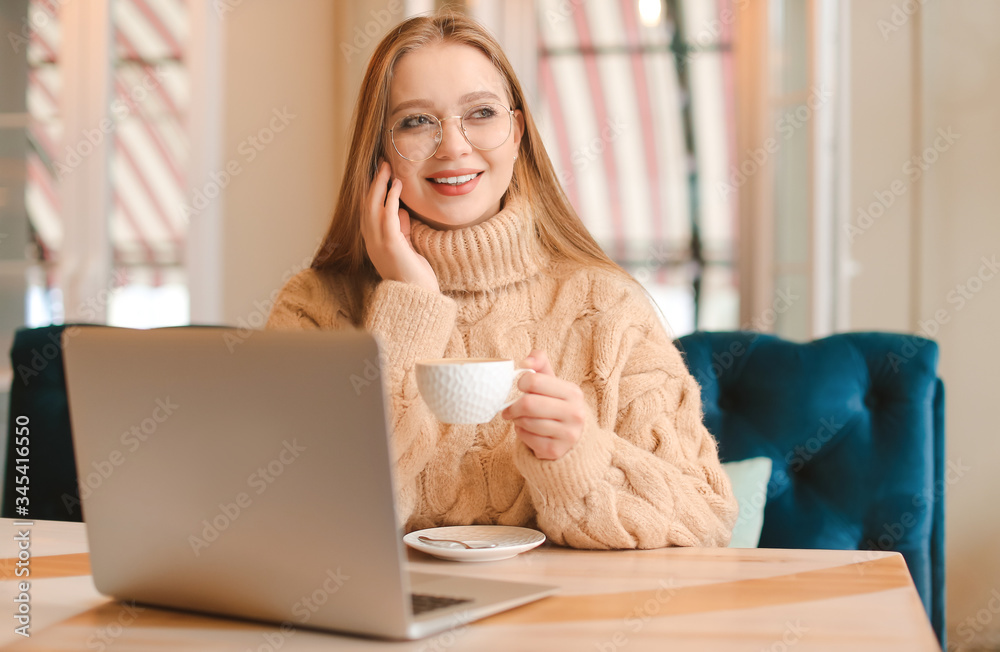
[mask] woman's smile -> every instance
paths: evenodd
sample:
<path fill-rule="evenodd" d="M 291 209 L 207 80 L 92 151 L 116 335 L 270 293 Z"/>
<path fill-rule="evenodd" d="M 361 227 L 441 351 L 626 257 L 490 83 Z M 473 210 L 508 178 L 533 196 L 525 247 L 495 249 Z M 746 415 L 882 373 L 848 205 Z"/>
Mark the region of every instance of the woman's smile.
<path fill-rule="evenodd" d="M 467 194 L 474 190 L 483 174 L 483 171 L 458 170 L 446 170 L 430 176 L 426 179 L 438 193 L 447 196 L 455 196 Z"/>

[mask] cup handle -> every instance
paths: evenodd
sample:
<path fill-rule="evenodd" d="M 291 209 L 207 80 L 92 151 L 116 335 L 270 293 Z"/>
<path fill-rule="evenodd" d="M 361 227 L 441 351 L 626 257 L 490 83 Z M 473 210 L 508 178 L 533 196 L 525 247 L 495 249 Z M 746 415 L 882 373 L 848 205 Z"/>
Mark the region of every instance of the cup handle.
<path fill-rule="evenodd" d="M 530 372 L 531 373 L 535 373 L 535 370 L 527 368 L 524 368 L 515 370 L 514 375 L 515 381 L 521 374 Z M 519 400 L 520 396 L 502 405 L 498 411 L 498 412 L 504 410 L 518 400 Z"/>

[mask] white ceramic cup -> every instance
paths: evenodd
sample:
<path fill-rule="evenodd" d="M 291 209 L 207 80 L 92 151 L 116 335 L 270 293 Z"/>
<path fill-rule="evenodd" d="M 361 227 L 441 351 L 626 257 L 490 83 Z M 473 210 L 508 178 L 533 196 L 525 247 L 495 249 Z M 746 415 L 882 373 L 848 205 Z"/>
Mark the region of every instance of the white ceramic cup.
<path fill-rule="evenodd" d="M 509 359 L 462 358 L 443 358 L 417 361 L 415 368 L 417 386 L 423 399 L 441 422 L 449 424 L 480 424 L 489 422 L 501 411 L 514 402 L 506 400 L 516 379 L 522 374 L 535 371 L 530 369 L 515 369 L 514 361 Z"/>

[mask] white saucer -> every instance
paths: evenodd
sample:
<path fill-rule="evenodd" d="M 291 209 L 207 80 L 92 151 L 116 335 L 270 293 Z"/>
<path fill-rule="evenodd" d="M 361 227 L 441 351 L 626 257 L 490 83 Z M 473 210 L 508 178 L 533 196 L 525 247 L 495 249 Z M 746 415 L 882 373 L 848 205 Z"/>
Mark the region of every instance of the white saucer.
<path fill-rule="evenodd" d="M 541 545 L 546 539 L 544 534 L 534 529 L 509 526 L 479 525 L 475 526 L 455 526 L 424 529 L 408 533 L 403 538 L 404 543 L 410 547 L 445 560 L 472 562 L 495 561 L 510 558 Z M 465 542 L 472 545 L 496 544 L 491 548 L 467 549 L 456 543 L 428 543 L 418 540 L 419 535 L 437 539 L 448 539 Z"/>

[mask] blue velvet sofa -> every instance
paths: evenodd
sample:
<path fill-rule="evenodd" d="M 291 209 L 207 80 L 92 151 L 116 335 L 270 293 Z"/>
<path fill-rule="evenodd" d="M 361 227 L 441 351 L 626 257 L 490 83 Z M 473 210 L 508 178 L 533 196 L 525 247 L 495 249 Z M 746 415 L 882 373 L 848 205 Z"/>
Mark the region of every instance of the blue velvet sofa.
<path fill-rule="evenodd" d="M 883 333 L 849 333 L 801 344 L 747 331 L 690 334 L 676 341 L 701 389 L 706 426 L 718 440 L 723 462 L 761 456 L 772 458 L 760 547 L 891 550 L 902 553 L 940 642 L 944 643 L 945 562 L 944 539 L 944 490 L 947 483 L 944 454 L 944 388 L 936 372 L 939 350 L 933 341 L 913 336 Z"/>
<path fill-rule="evenodd" d="M 917 337 L 880 333 L 845 333 L 802 345 L 753 332 L 695 333 L 676 341 L 692 373 L 700 383 L 707 427 L 718 438 L 723 462 L 767 455 L 772 461 L 760 547 L 892 550 L 902 552 L 939 639 L 944 640 L 944 467 L 943 386 L 936 374 L 938 351 L 936 343 Z M 14 376 L 11 389 L 10 432 L 17 415 L 32 415 L 31 517 L 41 519 L 81 521 L 59 337 L 63 326 L 18 331 L 11 354 Z M 14 458 L 9 440 L 2 516 L 15 517 Z"/>

